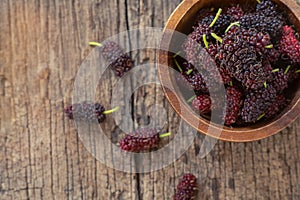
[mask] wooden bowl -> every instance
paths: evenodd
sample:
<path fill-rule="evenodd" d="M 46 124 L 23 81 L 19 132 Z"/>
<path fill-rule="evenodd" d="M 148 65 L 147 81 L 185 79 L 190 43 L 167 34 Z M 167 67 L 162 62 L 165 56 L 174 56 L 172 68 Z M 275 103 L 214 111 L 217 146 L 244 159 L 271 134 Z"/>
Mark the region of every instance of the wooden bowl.
<path fill-rule="evenodd" d="M 195 113 L 188 104 L 177 89 L 173 91 L 168 88 L 172 85 L 177 88 L 176 84 L 174 83 L 170 67 L 173 67 L 172 54 L 160 49 L 158 57 L 158 71 L 160 80 L 166 97 L 179 116 L 198 131 L 210 136 L 216 138 L 226 141 L 237 142 L 246 142 L 259 140 L 268 137 L 277 133 L 293 122 L 300 115 L 300 84 L 297 83 L 290 92 L 293 93 L 291 102 L 282 112 L 277 118 L 267 122 L 263 122 L 240 128 L 232 128 L 215 124 Z M 184 0 L 175 10 L 169 19 L 165 27 L 165 30 L 162 41 L 162 46 L 166 47 L 173 45 L 173 36 L 168 30 L 174 30 L 186 34 L 186 35 L 190 33 L 195 19 L 195 16 L 200 9 L 207 7 L 220 7 L 227 5 L 239 3 L 241 5 L 245 3 L 256 3 L 256 0 L 224 0 L 220 1 L 216 0 Z M 275 0 L 276 3 L 287 8 L 290 20 L 295 26 L 297 31 L 300 32 L 300 6 L 293 0 Z"/>

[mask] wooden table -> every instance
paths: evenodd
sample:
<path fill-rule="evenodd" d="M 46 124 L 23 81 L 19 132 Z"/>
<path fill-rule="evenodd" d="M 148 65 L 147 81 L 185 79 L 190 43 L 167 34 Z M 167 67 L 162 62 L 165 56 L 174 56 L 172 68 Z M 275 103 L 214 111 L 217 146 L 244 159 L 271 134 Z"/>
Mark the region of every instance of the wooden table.
<path fill-rule="evenodd" d="M 88 41 L 101 41 L 122 31 L 135 28 L 154 27 L 163 27 L 169 16 L 181 0 L 136 1 L 132 0 L 113 0 L 109 1 L 99 0 L 81 1 L 37 0 L 20 1 L 2 0 L 0 6 L 0 131 L 0 199 L 149 199 L 172 199 L 176 185 L 183 173 L 192 172 L 199 178 L 199 199 L 300 199 L 300 138 L 298 133 L 300 129 L 300 121 L 298 120 L 280 133 L 267 139 L 251 143 L 231 143 L 218 141 L 211 152 L 203 159 L 198 156 L 204 136 L 199 134 L 184 154 L 173 163 L 159 170 L 148 173 L 133 174 L 112 169 L 95 159 L 84 146 L 76 133 L 74 124 L 63 115 L 63 108 L 72 101 L 73 86 L 77 72 L 86 56 L 94 50 L 88 45 Z M 153 104 L 160 104 L 167 112 L 166 130 L 175 130 L 180 120 L 164 98 L 160 86 L 151 84 L 140 88 L 132 96 L 132 101 L 123 103 L 132 105 L 132 113 L 135 126 L 149 123 L 149 116 L 144 115 Z M 155 60 L 153 52 L 141 50 L 131 53 L 136 65 Z M 104 126 L 115 143 L 120 136 L 110 115 Z M 116 79 L 110 75 L 106 76 L 106 81 L 102 84 L 100 94 L 108 97 L 111 93 L 110 88 Z M 108 105 L 109 99 L 103 101 L 104 105 Z"/>

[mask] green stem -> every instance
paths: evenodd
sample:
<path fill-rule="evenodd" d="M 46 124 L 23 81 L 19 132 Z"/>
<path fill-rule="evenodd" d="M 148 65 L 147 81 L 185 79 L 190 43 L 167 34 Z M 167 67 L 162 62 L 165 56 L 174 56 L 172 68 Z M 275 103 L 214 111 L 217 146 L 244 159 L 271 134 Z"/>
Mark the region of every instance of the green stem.
<path fill-rule="evenodd" d="M 267 82 L 264 82 L 264 87 L 267 88 Z"/>
<path fill-rule="evenodd" d="M 187 100 L 188 103 L 192 102 L 196 97 L 196 95 L 193 96 Z"/>
<path fill-rule="evenodd" d="M 239 22 L 235 22 L 231 23 L 225 31 L 226 34 L 230 29 L 232 26 L 238 26 L 239 28 L 240 24 Z"/>
<path fill-rule="evenodd" d="M 211 33 L 211 36 L 215 38 L 215 39 L 221 43 L 223 42 L 221 37 L 220 37 L 214 33 Z"/>
<path fill-rule="evenodd" d="M 214 19 L 210 25 L 209 26 L 209 27 L 213 27 L 213 26 L 216 22 L 220 15 L 222 11 L 222 10 L 220 7 Z"/>
<path fill-rule="evenodd" d="M 182 72 L 183 71 L 176 59 L 174 59 L 174 61 L 176 65 L 180 72 Z"/>
<path fill-rule="evenodd" d="M 273 44 L 272 44 L 265 46 L 265 48 L 270 49 L 274 47 Z"/>
<path fill-rule="evenodd" d="M 266 114 L 261 114 L 257 119 L 257 121 L 261 120 L 265 115 Z"/>
<path fill-rule="evenodd" d="M 175 58 L 182 53 L 180 52 L 182 51 L 178 51 L 174 56 L 173 54 L 173 58 Z"/>
<path fill-rule="evenodd" d="M 295 71 L 295 73 L 300 73 L 300 70 L 296 70 L 298 71 Z"/>
<path fill-rule="evenodd" d="M 193 72 L 193 69 L 191 69 L 187 71 L 186 74 L 189 75 Z"/>
<path fill-rule="evenodd" d="M 103 45 L 103 44 L 96 42 L 89 42 L 89 45 L 94 46 L 102 47 Z"/>
<path fill-rule="evenodd" d="M 162 138 L 170 136 L 172 133 L 170 132 L 167 133 L 161 134 L 160 133 L 159 137 Z"/>
<path fill-rule="evenodd" d="M 108 115 L 106 114 L 110 114 L 117 111 L 118 109 L 119 111 L 119 107 L 117 107 L 113 108 L 114 109 L 104 111 L 103 114 Z"/>
<path fill-rule="evenodd" d="M 261 2 L 261 0 L 255 0 L 260 4 Z"/>
<path fill-rule="evenodd" d="M 209 47 L 206 36 L 206 34 L 204 34 L 202 35 L 203 41 L 204 43 L 206 48 L 208 49 Z"/>
<path fill-rule="evenodd" d="M 279 72 L 279 68 L 275 69 L 271 71 L 273 72 L 276 73 L 274 72 Z"/>
<path fill-rule="evenodd" d="M 233 86 L 233 82 L 231 80 L 229 84 L 231 86 Z"/>
<path fill-rule="evenodd" d="M 287 66 L 286 70 L 285 70 L 284 74 L 287 74 L 291 67 L 291 65 Z"/>

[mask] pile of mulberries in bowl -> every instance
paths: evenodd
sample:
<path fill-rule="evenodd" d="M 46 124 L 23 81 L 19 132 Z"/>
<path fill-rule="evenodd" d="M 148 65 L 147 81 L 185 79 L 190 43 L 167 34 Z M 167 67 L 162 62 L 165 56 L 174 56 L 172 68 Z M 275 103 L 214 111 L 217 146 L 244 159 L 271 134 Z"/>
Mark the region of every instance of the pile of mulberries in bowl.
<path fill-rule="evenodd" d="M 200 10 L 196 17 L 192 32 L 188 36 L 182 46 L 185 55 L 185 59 L 175 54 L 174 57 L 174 62 L 181 74 L 177 77 L 181 88 L 193 90 L 196 94 L 190 101 L 192 108 L 202 116 L 208 118 L 212 112 L 219 109 L 223 109 L 222 114 L 222 118 L 226 126 L 243 126 L 272 119 L 279 115 L 282 110 L 288 105 L 291 98 L 291 92 L 293 84 L 297 81 L 300 70 L 300 45 L 299 36 L 286 14 L 278 5 L 269 0 L 260 1 L 252 7 L 250 6 L 244 7 L 237 5 L 221 8 L 207 8 Z M 218 88 L 222 85 L 226 92 L 226 108 L 221 108 L 216 99 L 212 96 L 218 93 Z"/>

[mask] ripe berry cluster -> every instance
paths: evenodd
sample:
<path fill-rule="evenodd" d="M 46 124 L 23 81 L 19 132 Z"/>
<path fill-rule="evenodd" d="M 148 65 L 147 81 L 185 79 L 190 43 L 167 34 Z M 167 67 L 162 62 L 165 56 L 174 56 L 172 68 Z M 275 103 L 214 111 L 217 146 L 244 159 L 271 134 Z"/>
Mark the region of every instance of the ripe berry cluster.
<path fill-rule="evenodd" d="M 252 6 L 254 8 L 244 8 L 239 5 L 217 9 L 201 9 L 197 17 L 193 29 L 182 46 L 185 53 L 186 59 L 183 61 L 176 57 L 174 59 L 175 64 L 180 67 L 180 75 L 177 79 L 183 84 L 185 89 L 194 90 L 197 95 L 192 102 L 192 107 L 202 115 L 208 116 L 212 111 L 221 110 L 220 119 L 223 119 L 226 125 L 230 126 L 239 125 L 246 125 L 250 123 L 254 123 L 260 120 L 266 120 L 275 117 L 287 104 L 289 100 L 288 95 L 288 89 L 292 82 L 296 80 L 300 71 L 300 41 L 294 27 L 288 20 L 287 14 L 280 7 L 270 0 L 264 0 Z M 225 108 L 218 102 L 217 98 L 213 98 L 213 94 L 218 94 L 218 89 L 225 86 L 226 93 L 225 102 Z"/>

